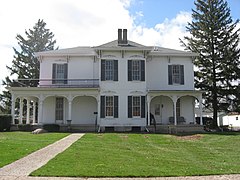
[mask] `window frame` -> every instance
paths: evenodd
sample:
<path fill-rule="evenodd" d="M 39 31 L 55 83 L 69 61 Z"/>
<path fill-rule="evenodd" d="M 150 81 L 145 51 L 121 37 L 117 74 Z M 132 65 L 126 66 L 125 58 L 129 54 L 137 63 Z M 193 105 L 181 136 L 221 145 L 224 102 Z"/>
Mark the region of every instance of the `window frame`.
<path fill-rule="evenodd" d="M 141 81 L 141 61 L 139 60 L 132 60 L 132 81 Z"/>
<path fill-rule="evenodd" d="M 68 82 L 67 77 L 68 79 L 68 64 L 66 63 L 54 63 L 52 67 L 52 84 L 67 84 Z M 62 74 L 60 77 L 59 74 Z M 63 72 L 58 72 L 61 71 Z"/>
<path fill-rule="evenodd" d="M 127 97 L 128 99 L 128 108 L 127 106 L 128 111 L 127 114 L 128 118 L 146 118 L 146 96 L 136 95 L 131 95 Z M 134 112 L 135 112 L 134 108 L 140 108 L 139 110 L 140 114 L 136 116 Z M 139 99 L 137 107 L 134 103 L 134 98 L 135 98 L 138 97 Z"/>
<path fill-rule="evenodd" d="M 114 61 L 112 60 L 105 60 L 105 70 L 104 68 L 105 76 L 105 81 L 114 81 Z"/>
<path fill-rule="evenodd" d="M 114 96 L 105 96 L 105 117 L 108 118 L 113 118 L 114 116 Z M 108 112 L 111 112 L 112 115 L 108 115 Z M 107 102 L 108 99 L 109 101 L 111 97 L 111 101 L 112 102 Z M 110 109 L 110 111 L 107 110 Z M 108 104 L 110 103 L 111 105 Z"/>
<path fill-rule="evenodd" d="M 132 96 L 132 117 L 135 118 L 140 118 L 141 116 L 141 96 Z M 134 115 L 137 114 L 139 115 Z"/>
<path fill-rule="evenodd" d="M 118 60 L 114 59 L 101 59 L 101 65 L 100 69 L 101 73 L 101 81 L 107 81 L 109 82 L 118 81 Z"/>
<path fill-rule="evenodd" d="M 183 85 L 185 84 L 184 79 L 184 65 L 178 64 L 171 64 L 173 65 L 168 65 L 168 85 Z"/>
<path fill-rule="evenodd" d="M 145 66 L 146 61 L 142 59 L 129 59 L 128 61 L 128 65 L 127 70 L 128 68 L 128 73 L 127 75 L 128 81 L 141 82 L 145 82 L 145 78 L 146 74 L 145 76 L 146 70 L 145 68 L 146 64 Z M 133 68 L 136 68 L 136 62 L 138 65 L 137 70 Z"/>

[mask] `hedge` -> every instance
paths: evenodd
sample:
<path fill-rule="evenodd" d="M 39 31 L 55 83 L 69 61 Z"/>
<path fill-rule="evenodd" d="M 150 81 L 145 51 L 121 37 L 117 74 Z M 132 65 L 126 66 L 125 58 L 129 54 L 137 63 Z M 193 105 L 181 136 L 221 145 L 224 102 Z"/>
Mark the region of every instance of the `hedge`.
<path fill-rule="evenodd" d="M 10 115 L 0 115 L 0 131 L 10 131 L 12 116 Z"/>
<path fill-rule="evenodd" d="M 57 124 L 44 124 L 43 127 L 43 129 L 48 131 L 49 132 L 59 132 L 60 128 L 61 127 Z"/>

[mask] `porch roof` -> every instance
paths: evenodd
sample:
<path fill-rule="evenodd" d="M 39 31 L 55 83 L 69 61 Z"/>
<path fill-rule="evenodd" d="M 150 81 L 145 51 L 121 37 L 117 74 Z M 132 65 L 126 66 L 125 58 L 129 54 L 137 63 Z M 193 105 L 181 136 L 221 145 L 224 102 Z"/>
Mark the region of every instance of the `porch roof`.
<path fill-rule="evenodd" d="M 204 93 L 204 91 L 196 90 L 148 90 L 148 94 L 154 96 L 162 95 L 169 96 L 173 95 L 188 96 L 194 96 L 194 97 L 198 96 L 202 96 L 202 93 Z"/>

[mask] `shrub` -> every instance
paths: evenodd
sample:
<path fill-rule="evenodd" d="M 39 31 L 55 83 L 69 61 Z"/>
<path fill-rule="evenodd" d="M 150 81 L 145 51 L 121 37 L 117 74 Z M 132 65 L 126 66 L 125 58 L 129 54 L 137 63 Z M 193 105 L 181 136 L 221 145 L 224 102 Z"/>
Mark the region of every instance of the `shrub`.
<path fill-rule="evenodd" d="M 48 131 L 49 132 L 59 132 L 60 128 L 61 127 L 57 124 L 44 124 L 43 127 L 43 129 Z"/>
<path fill-rule="evenodd" d="M 18 130 L 21 131 L 28 131 L 28 132 L 32 131 L 32 126 L 29 124 L 19 124 L 18 126 Z"/>
<path fill-rule="evenodd" d="M 0 131 L 10 131 L 12 116 L 10 115 L 0 115 Z"/>

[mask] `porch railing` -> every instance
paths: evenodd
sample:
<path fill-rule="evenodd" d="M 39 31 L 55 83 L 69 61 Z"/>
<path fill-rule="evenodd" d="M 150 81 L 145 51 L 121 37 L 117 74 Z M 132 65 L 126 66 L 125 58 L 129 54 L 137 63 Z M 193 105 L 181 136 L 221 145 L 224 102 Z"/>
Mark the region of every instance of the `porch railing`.
<path fill-rule="evenodd" d="M 95 88 L 99 87 L 99 79 L 18 79 L 13 81 L 12 87 L 45 87 L 52 88 L 56 87 L 63 88 Z"/>

